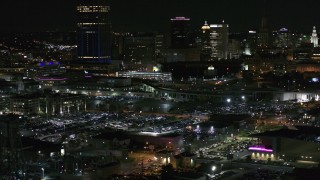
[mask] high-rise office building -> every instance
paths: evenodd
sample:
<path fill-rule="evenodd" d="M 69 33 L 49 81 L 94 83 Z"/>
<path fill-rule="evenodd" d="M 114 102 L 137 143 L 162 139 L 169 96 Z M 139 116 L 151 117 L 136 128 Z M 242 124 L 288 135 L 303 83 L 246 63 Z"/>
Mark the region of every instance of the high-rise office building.
<path fill-rule="evenodd" d="M 207 22 L 206 20 L 205 23 L 202 27 L 201 30 L 202 31 L 201 36 L 201 53 L 200 60 L 203 61 L 209 61 L 211 56 L 211 52 L 210 37 L 210 27 Z"/>
<path fill-rule="evenodd" d="M 131 35 L 124 38 L 124 59 L 127 64 L 148 64 L 153 62 L 155 58 L 155 38 L 154 34 L 144 33 L 138 33 L 134 34 L 131 34 Z"/>
<path fill-rule="evenodd" d="M 314 25 L 312 35 L 310 39 L 311 43 L 313 43 L 314 47 L 318 47 L 318 42 L 319 38 L 317 37 L 317 33 L 316 28 Z"/>
<path fill-rule="evenodd" d="M 281 28 L 281 29 L 275 32 L 274 33 L 274 46 L 278 48 L 282 48 L 286 49 L 287 48 L 291 48 L 293 46 L 293 42 L 291 36 L 291 34 L 288 29 L 284 28 Z"/>
<path fill-rule="evenodd" d="M 249 30 L 247 36 L 245 43 L 245 47 L 244 54 L 247 55 L 252 55 L 256 53 L 257 47 L 257 32 L 254 30 Z"/>
<path fill-rule="evenodd" d="M 163 34 L 158 34 L 160 33 L 156 34 L 155 35 L 155 54 L 158 58 L 160 56 L 163 50 L 164 48 L 165 50 L 165 35 Z"/>
<path fill-rule="evenodd" d="M 86 63 L 101 63 L 110 62 L 111 58 L 111 24 L 109 18 L 109 14 L 110 8 L 107 4 L 106 0 L 78 0 L 77 11 L 77 34 L 78 38 L 77 49 L 77 55 L 78 61 Z"/>
<path fill-rule="evenodd" d="M 228 55 L 228 50 L 229 32 L 229 25 L 227 24 L 213 24 L 211 25 L 210 26 L 210 37 L 211 55 L 211 59 L 215 60 L 226 59 L 227 59 Z"/>
<path fill-rule="evenodd" d="M 112 54 L 111 58 L 114 59 L 121 59 L 123 54 L 124 39 L 124 35 L 120 33 L 113 33 L 112 40 Z"/>
<path fill-rule="evenodd" d="M 228 59 L 239 59 L 242 53 L 241 42 L 237 39 L 233 39 L 229 38 L 228 45 Z"/>
<path fill-rule="evenodd" d="M 171 19 L 171 48 L 173 49 L 177 49 L 188 48 L 189 46 L 190 21 L 190 19 L 185 17 L 176 17 Z"/>
<path fill-rule="evenodd" d="M 267 1 L 265 0 L 264 5 L 264 13 L 261 20 L 261 25 L 258 34 L 257 40 L 258 48 L 262 49 L 267 48 L 269 48 L 272 43 L 270 42 L 272 42 L 271 37 L 272 39 L 272 34 L 270 30 L 269 29 L 268 21 L 267 16 Z"/>
<path fill-rule="evenodd" d="M 258 47 L 261 48 L 268 48 L 270 44 L 270 32 L 267 25 L 267 19 L 264 15 L 263 19 L 262 17 L 261 26 L 259 30 L 258 37 Z"/>

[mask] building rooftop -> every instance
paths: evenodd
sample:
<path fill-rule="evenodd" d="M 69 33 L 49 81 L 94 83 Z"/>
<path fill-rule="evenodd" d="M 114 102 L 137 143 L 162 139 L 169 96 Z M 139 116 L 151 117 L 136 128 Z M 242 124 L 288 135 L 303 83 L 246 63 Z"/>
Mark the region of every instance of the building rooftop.
<path fill-rule="evenodd" d="M 308 141 L 318 141 L 317 138 L 320 137 L 320 128 L 316 127 L 304 126 L 296 126 L 295 129 L 288 129 L 284 128 L 279 130 L 271 131 L 267 131 L 262 133 L 256 134 L 251 135 L 251 137 L 277 137 L 286 138 L 303 140 Z"/>
<path fill-rule="evenodd" d="M 155 153 L 160 154 L 170 154 L 175 152 L 171 150 L 167 150 L 165 149 L 163 150 L 158 151 Z"/>
<path fill-rule="evenodd" d="M 24 147 L 29 147 L 31 146 L 33 150 L 40 150 L 50 152 L 56 152 L 60 151 L 61 147 L 61 145 L 59 144 L 55 144 L 50 142 L 38 140 L 39 139 L 34 139 L 26 137 L 22 137 L 21 140 L 23 148 Z"/>
<path fill-rule="evenodd" d="M 124 132 L 120 131 L 107 131 L 109 132 L 105 132 L 99 135 L 93 137 L 93 138 L 98 139 L 112 140 L 116 138 L 116 139 L 121 140 L 131 139 L 130 138 L 130 136 Z"/>
<path fill-rule="evenodd" d="M 188 152 L 184 152 L 182 153 L 181 153 L 175 156 L 176 158 L 187 157 L 192 157 L 196 155 L 193 153 Z"/>

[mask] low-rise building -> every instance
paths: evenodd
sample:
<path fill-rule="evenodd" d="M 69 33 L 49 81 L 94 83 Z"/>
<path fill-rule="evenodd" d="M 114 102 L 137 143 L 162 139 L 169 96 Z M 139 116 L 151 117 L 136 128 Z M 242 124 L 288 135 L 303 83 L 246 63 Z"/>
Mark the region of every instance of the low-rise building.
<path fill-rule="evenodd" d="M 186 169 L 191 169 L 195 167 L 196 165 L 195 161 L 196 157 L 196 155 L 192 153 L 185 152 L 174 156 L 173 155 L 172 162 L 173 167 L 177 169 L 177 168 Z"/>
<path fill-rule="evenodd" d="M 22 115 L 43 114 L 53 115 L 58 114 L 67 114 L 75 112 L 81 112 L 86 110 L 86 104 L 85 95 L 77 94 L 66 94 L 56 93 L 54 94 L 34 94 L 20 95 L 14 96 L 10 98 L 10 112 L 14 114 Z"/>
<path fill-rule="evenodd" d="M 18 95 L 20 96 L 11 97 L 10 100 L 10 112 L 14 114 L 23 115 L 27 115 L 36 114 L 39 112 L 40 108 L 40 99 L 38 96 L 32 95 Z"/>
<path fill-rule="evenodd" d="M 252 135 L 252 137 L 258 138 L 259 143 L 253 146 L 249 147 L 249 151 L 251 151 L 251 158 L 258 160 L 290 160 L 294 162 L 313 162 L 320 163 L 320 156 L 319 152 L 320 148 L 320 129 L 316 127 L 302 126 L 298 126 L 294 129 L 282 129 L 274 131 L 268 131 L 263 133 Z"/>

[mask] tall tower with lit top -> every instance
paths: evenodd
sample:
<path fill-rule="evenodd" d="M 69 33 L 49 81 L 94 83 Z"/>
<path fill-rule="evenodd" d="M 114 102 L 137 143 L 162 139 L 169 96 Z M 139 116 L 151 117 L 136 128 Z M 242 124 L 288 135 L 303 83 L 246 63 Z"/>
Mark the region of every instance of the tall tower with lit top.
<path fill-rule="evenodd" d="M 200 60 L 203 61 L 209 61 L 211 56 L 209 55 L 211 55 L 211 51 L 210 36 L 210 27 L 207 22 L 206 20 L 205 23 L 202 27 L 201 30 L 202 30 L 201 39 L 201 51 Z"/>
<path fill-rule="evenodd" d="M 110 62 L 111 58 L 111 24 L 109 18 L 109 14 L 110 8 L 107 4 L 106 0 L 78 0 L 77 9 L 77 35 L 78 39 L 77 48 L 77 58 L 79 62 L 84 63 L 101 63 Z"/>
<path fill-rule="evenodd" d="M 311 39 L 311 43 L 313 43 L 314 47 L 318 47 L 318 42 L 319 38 L 317 37 L 317 33 L 316 28 L 314 25 L 312 35 L 310 41 Z"/>
<path fill-rule="evenodd" d="M 228 51 L 229 33 L 229 26 L 230 25 L 222 23 L 224 24 L 211 24 L 210 27 L 210 38 L 211 54 L 211 58 L 212 60 L 216 60 L 227 59 Z"/>

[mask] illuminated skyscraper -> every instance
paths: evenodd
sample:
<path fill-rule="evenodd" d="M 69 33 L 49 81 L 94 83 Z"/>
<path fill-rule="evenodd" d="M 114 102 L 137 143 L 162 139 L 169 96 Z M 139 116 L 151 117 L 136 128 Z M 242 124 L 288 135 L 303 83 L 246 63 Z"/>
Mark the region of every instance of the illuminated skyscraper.
<path fill-rule="evenodd" d="M 201 30 L 202 31 L 201 38 L 201 61 L 209 61 L 211 56 L 211 52 L 210 35 L 210 27 L 207 22 L 206 20 L 205 23 L 202 27 Z"/>
<path fill-rule="evenodd" d="M 313 43 L 314 47 L 318 47 L 318 42 L 319 38 L 317 37 L 317 33 L 316 28 L 314 25 L 312 35 L 310 41 L 311 39 L 311 43 Z"/>
<path fill-rule="evenodd" d="M 292 41 L 291 34 L 288 29 L 284 28 L 279 29 L 281 30 L 276 31 L 273 33 L 274 39 L 274 46 L 278 48 L 289 48 L 293 46 Z"/>
<path fill-rule="evenodd" d="M 211 59 L 214 60 L 227 59 L 228 51 L 229 32 L 229 25 L 227 24 L 213 24 L 211 25 L 210 26 L 210 37 L 211 55 Z"/>
<path fill-rule="evenodd" d="M 77 11 L 77 34 L 78 38 L 77 49 L 77 55 L 78 61 L 88 63 L 103 63 L 110 62 L 111 58 L 111 24 L 108 16 L 110 8 L 107 4 L 106 0 L 78 0 Z"/>
<path fill-rule="evenodd" d="M 124 59 L 126 63 L 131 64 L 142 64 L 144 65 L 150 63 L 154 60 L 155 54 L 155 39 L 153 34 L 143 33 L 137 33 L 135 34 L 131 34 L 131 35 L 124 38 Z"/>
<path fill-rule="evenodd" d="M 254 30 L 249 30 L 247 36 L 247 38 L 245 44 L 245 49 L 244 54 L 247 55 L 252 55 L 256 53 L 257 45 L 257 32 Z"/>

